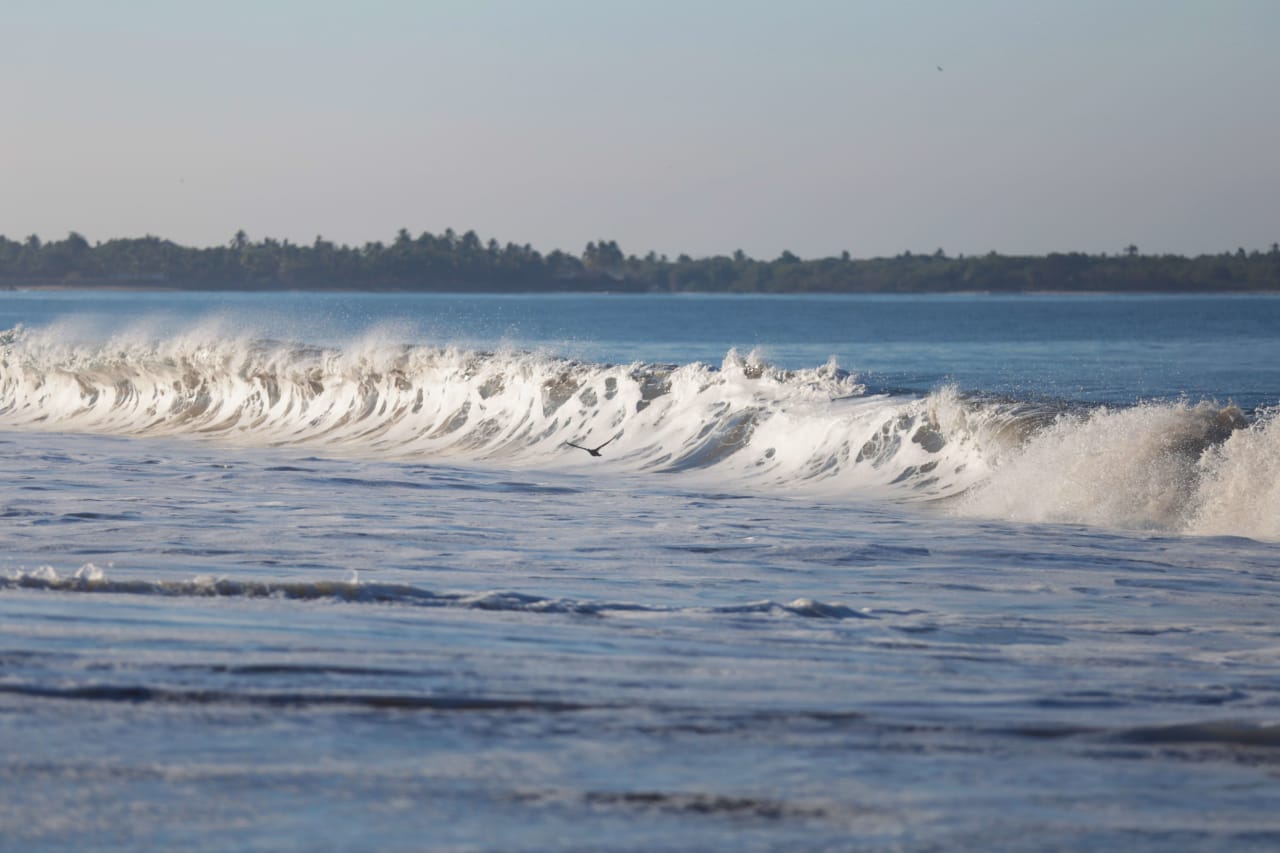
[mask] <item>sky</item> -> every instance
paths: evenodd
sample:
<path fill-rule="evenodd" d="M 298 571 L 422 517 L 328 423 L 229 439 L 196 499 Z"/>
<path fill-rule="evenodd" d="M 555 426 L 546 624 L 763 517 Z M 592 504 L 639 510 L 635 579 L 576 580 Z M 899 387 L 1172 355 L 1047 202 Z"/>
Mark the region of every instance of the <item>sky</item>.
<path fill-rule="evenodd" d="M 352 0 L 5 0 L 0 15 L 0 235 L 59 239 L 74 230 L 93 241 L 153 234 L 193 247 L 226 243 L 236 231 L 308 244 L 317 237 L 354 245 L 410 233 L 474 230 L 483 238 L 579 253 L 589 240 L 613 239 L 629 254 L 723 254 L 875 257 L 912 252 L 1039 254 L 1068 251 L 1199 254 L 1270 247 L 1280 236 L 1280 3 L 1273 0 L 787 0 Z"/>

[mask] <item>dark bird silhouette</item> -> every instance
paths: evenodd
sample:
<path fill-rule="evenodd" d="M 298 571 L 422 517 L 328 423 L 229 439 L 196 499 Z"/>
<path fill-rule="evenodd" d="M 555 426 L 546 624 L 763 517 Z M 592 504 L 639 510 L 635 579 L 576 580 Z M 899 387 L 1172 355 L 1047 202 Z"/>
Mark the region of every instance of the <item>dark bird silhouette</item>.
<path fill-rule="evenodd" d="M 587 447 L 570 442 L 565 442 L 568 446 L 586 451 L 591 457 L 600 457 L 601 455 L 600 450 L 616 439 L 619 436 L 615 436 L 607 441 L 593 448 Z"/>
<path fill-rule="evenodd" d="M 937 70 L 940 72 L 944 70 L 943 69 L 941 65 L 937 66 Z"/>

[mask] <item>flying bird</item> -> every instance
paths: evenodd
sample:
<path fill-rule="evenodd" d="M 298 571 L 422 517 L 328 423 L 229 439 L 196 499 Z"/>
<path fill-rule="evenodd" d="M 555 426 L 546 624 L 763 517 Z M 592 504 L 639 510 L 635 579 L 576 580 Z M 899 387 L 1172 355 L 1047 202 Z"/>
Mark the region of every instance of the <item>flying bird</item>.
<path fill-rule="evenodd" d="M 616 439 L 619 436 L 615 436 L 607 441 L 593 448 L 587 447 L 570 442 L 565 442 L 568 446 L 586 451 L 591 457 L 600 457 L 601 455 L 600 450 Z"/>
<path fill-rule="evenodd" d="M 938 71 L 940 72 L 944 70 L 943 69 L 942 66 L 938 65 L 940 66 L 936 66 Z"/>

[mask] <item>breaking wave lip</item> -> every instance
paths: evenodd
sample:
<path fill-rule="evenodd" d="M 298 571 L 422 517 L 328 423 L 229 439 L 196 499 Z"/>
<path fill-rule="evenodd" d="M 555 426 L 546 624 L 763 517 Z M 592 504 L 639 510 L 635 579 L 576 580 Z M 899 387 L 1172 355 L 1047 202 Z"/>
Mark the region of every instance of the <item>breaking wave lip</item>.
<path fill-rule="evenodd" d="M 936 504 L 961 516 L 1280 540 L 1280 422 L 1274 409 L 1247 414 L 1232 406 L 1181 401 L 1091 408 L 967 395 L 947 386 L 921 397 L 874 394 L 834 361 L 806 370 L 782 370 L 753 353 L 728 352 L 722 364 L 594 364 L 529 352 L 481 352 L 454 347 L 388 343 L 374 336 L 336 348 L 190 332 L 160 341 L 124 336 L 102 343 L 70 343 L 54 329 L 15 328 L 0 333 L 0 428 L 89 432 L 131 436 L 190 436 L 268 447 L 318 447 L 327 452 L 417 461 L 455 459 L 522 467 L 685 475 L 749 490 L 800 490 L 839 499 L 853 497 Z M 568 443 L 593 447 L 609 441 L 603 458 L 591 458 Z"/>
<path fill-rule="evenodd" d="M 130 436 L 192 436 L 269 447 L 319 446 L 328 451 L 420 461 L 456 458 L 514 466 L 574 467 L 601 462 L 614 469 L 659 473 L 713 472 L 717 479 L 770 488 L 810 484 L 832 490 L 882 487 L 928 499 L 954 494 L 982 475 L 966 428 L 993 420 L 1018 420 L 1026 407 L 1017 404 L 973 407 L 947 389 L 922 400 L 868 394 L 858 378 L 833 361 L 804 371 L 776 368 L 754 353 L 729 352 L 721 364 L 593 364 L 529 352 L 480 352 L 445 346 L 390 344 L 371 337 L 339 348 L 204 335 L 197 331 L 160 341 L 123 337 L 103 343 L 69 343 L 57 330 L 16 327 L 0 334 L 0 428 L 88 432 Z M 569 443 L 594 447 L 608 440 L 604 460 L 590 459 Z M 993 433 L 1018 432 L 1017 424 L 999 423 Z"/>
<path fill-rule="evenodd" d="M 437 593 L 409 585 L 362 582 L 355 578 L 347 581 L 290 581 L 236 580 L 206 577 L 172 581 L 109 579 L 102 570 L 89 563 L 71 575 L 60 575 L 52 567 L 44 566 L 30 572 L 19 571 L 0 578 L 0 589 L 21 589 L 71 593 L 116 594 L 186 598 L 226 598 L 331 601 L 364 604 L 395 604 L 423 607 L 596 616 L 631 613 L 679 613 L 725 615 L 775 615 L 834 620 L 878 618 L 873 608 L 855 608 L 845 604 L 802 598 L 783 603 L 767 600 L 714 607 L 671 607 L 620 602 L 598 602 L 561 598 L 550 598 L 508 591 L 462 592 Z"/>

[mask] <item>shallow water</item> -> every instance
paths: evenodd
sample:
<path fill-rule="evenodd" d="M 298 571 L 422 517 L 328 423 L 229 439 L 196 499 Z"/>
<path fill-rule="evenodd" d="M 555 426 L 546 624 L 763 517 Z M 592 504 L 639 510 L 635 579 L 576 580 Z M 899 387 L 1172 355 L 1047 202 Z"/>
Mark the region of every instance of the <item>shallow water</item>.
<path fill-rule="evenodd" d="M 1053 302 L 971 298 L 838 300 L 373 297 L 0 294 L 7 334 L 0 364 L 0 468 L 9 487 L 0 506 L 0 821 L 6 846 L 466 849 L 797 849 L 1097 846 L 1137 849 L 1275 847 L 1280 723 L 1277 519 L 1273 366 L 1189 357 L 1277 346 L 1251 323 L 1278 302 L 1098 298 Z M 876 347 L 838 336 L 854 316 L 900 364 L 869 376 L 853 355 Z M 1087 340 L 1088 318 L 1128 312 L 1142 338 Z M 1067 353 L 1123 349 L 1132 356 L 1105 381 Z M 968 316 L 969 332 L 925 345 L 921 317 Z M 626 334 L 604 339 L 601 319 L 620 309 L 632 317 Z M 563 445 L 615 438 L 598 460 Z M 1186 318 L 1236 310 L 1239 322 L 1189 323 Z M 1053 325 L 1061 313 L 1084 318 L 1073 332 Z M 683 332 L 666 324 L 693 304 Z"/>

